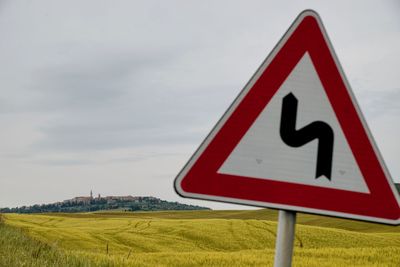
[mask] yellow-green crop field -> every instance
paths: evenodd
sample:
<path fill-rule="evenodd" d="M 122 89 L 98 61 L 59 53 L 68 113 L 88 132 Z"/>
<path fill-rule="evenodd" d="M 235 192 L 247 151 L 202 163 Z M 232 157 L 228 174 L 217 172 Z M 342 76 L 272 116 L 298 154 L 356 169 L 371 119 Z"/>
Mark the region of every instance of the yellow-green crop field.
<path fill-rule="evenodd" d="M 0 266 L 272 266 L 276 233 L 276 211 L 262 209 L 249 211 L 196 211 L 131 213 L 121 212 L 67 214 L 40 214 L 30 215 L 8 214 L 2 216 L 4 221 L 0 226 Z M 396 227 L 310 215 L 299 214 L 296 228 L 295 251 L 293 261 L 293 266 L 400 266 L 400 227 Z"/>

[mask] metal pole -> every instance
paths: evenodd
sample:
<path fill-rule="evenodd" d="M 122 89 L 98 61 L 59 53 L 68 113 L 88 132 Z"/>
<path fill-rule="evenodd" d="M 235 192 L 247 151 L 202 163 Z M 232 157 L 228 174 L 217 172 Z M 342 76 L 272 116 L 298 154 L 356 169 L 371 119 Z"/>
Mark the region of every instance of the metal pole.
<path fill-rule="evenodd" d="M 296 216 L 296 212 L 293 211 L 279 210 L 279 215 L 278 228 L 276 242 L 276 247 L 275 256 L 274 267 L 291 267 L 294 243 L 295 231 Z"/>

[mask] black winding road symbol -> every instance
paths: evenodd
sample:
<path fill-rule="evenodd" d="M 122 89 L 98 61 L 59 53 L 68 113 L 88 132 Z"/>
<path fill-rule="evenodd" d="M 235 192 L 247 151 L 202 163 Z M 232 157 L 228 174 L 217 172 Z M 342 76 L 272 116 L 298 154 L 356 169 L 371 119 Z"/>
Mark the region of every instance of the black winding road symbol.
<path fill-rule="evenodd" d="M 282 103 L 282 107 L 280 127 L 280 136 L 285 144 L 292 147 L 300 147 L 318 138 L 317 166 L 316 167 L 316 179 L 323 175 L 331 181 L 334 134 L 333 130 L 327 123 L 320 121 L 315 121 L 296 131 L 296 124 L 298 100 L 292 93 L 290 93 L 284 97 Z"/>

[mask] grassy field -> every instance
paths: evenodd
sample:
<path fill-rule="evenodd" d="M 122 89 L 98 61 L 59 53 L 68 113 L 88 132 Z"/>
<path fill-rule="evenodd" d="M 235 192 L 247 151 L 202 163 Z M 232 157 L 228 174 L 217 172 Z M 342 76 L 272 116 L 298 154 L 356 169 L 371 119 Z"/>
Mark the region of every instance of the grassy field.
<path fill-rule="evenodd" d="M 0 266 L 178 266 L 265 266 L 272 265 L 275 245 L 277 212 L 269 210 L 253 210 L 251 211 L 199 211 L 132 213 L 119 212 L 68 214 L 23 215 L 13 214 L 3 215 L 5 223 L 0 228 Z M 400 227 L 395 227 L 309 215 L 299 214 L 296 230 L 294 266 L 400 266 Z"/>

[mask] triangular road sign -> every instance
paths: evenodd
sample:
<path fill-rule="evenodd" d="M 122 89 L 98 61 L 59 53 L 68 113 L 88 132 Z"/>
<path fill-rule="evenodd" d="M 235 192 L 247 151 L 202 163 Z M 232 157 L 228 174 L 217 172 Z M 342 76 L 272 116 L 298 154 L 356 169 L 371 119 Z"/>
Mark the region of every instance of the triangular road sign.
<path fill-rule="evenodd" d="M 175 189 L 181 195 L 186 197 L 219 201 L 290 210 L 393 224 L 400 224 L 399 196 L 369 131 L 318 15 L 312 11 L 303 11 L 289 29 L 176 178 Z"/>

